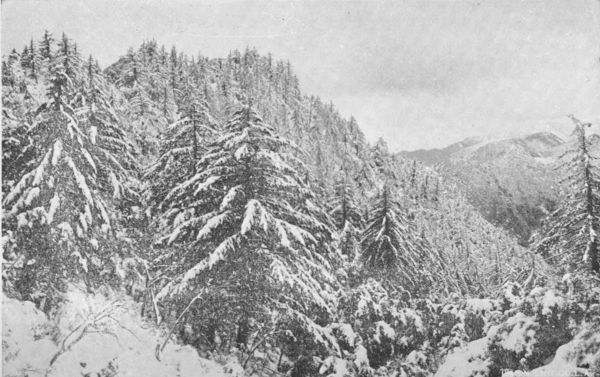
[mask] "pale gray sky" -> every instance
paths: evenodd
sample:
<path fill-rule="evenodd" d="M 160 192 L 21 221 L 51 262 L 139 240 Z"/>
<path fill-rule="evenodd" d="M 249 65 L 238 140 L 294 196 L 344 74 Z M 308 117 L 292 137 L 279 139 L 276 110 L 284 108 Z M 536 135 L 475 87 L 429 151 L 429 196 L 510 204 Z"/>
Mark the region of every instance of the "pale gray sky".
<path fill-rule="evenodd" d="M 472 136 L 500 137 L 541 130 L 569 131 L 571 125 L 565 115 L 571 112 L 583 120 L 600 123 L 600 0 L 475 0 L 247 1 L 137 0 L 113 1 L 48 0 L 4 0 L 2 4 L 2 54 L 15 47 L 21 50 L 31 37 L 38 39 L 46 28 L 58 35 L 63 31 L 78 42 L 81 50 L 96 56 L 104 66 L 112 63 L 130 47 L 152 38 L 168 46 L 175 44 L 181 51 L 213 57 L 224 57 L 231 49 L 255 46 L 262 53 L 272 52 L 278 58 L 290 60 L 306 93 L 319 95 L 325 101 L 331 100 L 345 116 L 354 115 L 370 141 L 383 136 L 393 150 L 438 147 Z"/>

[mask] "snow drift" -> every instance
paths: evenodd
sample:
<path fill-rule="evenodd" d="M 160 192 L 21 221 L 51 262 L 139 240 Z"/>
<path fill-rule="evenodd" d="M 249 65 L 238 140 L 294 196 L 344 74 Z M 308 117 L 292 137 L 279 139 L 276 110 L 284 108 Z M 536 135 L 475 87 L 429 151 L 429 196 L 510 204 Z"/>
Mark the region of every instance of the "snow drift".
<path fill-rule="evenodd" d="M 127 296 L 107 291 L 103 294 L 89 294 L 72 285 L 65 296 L 65 301 L 50 318 L 34 307 L 33 303 L 9 298 L 3 294 L 2 302 L 3 312 L 3 376 L 54 376 L 58 377 L 81 376 L 146 376 L 151 377 L 178 376 L 182 377 L 202 375 L 220 377 L 234 377 L 243 375 L 242 367 L 235 360 L 227 359 L 220 363 L 200 357 L 195 349 L 190 346 L 182 346 L 169 342 L 160 354 L 160 362 L 156 356 L 157 346 L 164 342 L 164 335 L 152 324 L 143 322 L 139 315 L 139 305 Z"/>

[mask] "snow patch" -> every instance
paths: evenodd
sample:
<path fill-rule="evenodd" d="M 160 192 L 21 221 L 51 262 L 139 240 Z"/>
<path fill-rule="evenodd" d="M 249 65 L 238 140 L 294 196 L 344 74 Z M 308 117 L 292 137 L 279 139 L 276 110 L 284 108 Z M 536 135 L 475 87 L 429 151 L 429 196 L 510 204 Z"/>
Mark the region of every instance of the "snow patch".
<path fill-rule="evenodd" d="M 52 224 L 56 211 L 59 207 L 60 203 L 60 198 L 56 192 L 53 197 L 50 201 L 50 206 L 48 211 L 46 215 L 46 220 L 48 224 Z"/>
<path fill-rule="evenodd" d="M 64 159 L 66 159 L 68 165 L 72 171 L 74 175 L 76 183 L 88 202 L 88 203 L 92 204 L 93 200 L 91 192 L 87 184 L 84 176 L 80 173 L 72 159 L 68 156 Z"/>
<path fill-rule="evenodd" d="M 354 353 L 355 359 L 355 364 L 360 368 L 358 369 L 368 368 L 369 366 L 369 362 L 368 355 L 367 351 L 365 347 L 361 345 L 358 345 Z"/>
<path fill-rule="evenodd" d="M 483 338 L 469 343 L 466 346 L 455 349 L 447 356 L 445 361 L 438 369 L 433 377 L 464 377 L 487 376 L 489 369 L 488 362 L 486 358 L 487 344 L 487 338 Z"/>
<path fill-rule="evenodd" d="M 495 310 L 494 301 L 487 299 L 482 299 L 472 298 L 466 300 L 466 307 L 472 311 L 479 313 L 491 312 Z"/>
<path fill-rule="evenodd" d="M 90 139 L 92 144 L 96 144 L 97 137 L 98 133 L 98 130 L 96 126 L 91 126 L 90 129 Z"/>
<path fill-rule="evenodd" d="M 531 355 L 537 342 L 535 338 L 535 333 L 539 326 L 534 318 L 529 317 L 519 311 L 515 316 L 511 317 L 501 325 L 497 325 L 492 327 L 488 330 L 487 337 L 490 338 L 497 336 L 501 337 L 501 341 L 497 343 L 505 349 L 517 353 L 525 352 L 524 358 Z"/>
<path fill-rule="evenodd" d="M 59 139 L 55 141 L 53 148 L 53 153 L 51 163 L 54 167 L 57 165 L 61 155 L 63 149 L 63 145 L 61 140 Z"/>
<path fill-rule="evenodd" d="M 545 292 L 542 302 L 542 314 L 547 315 L 552 314 L 552 308 L 564 306 L 564 299 L 561 297 L 556 295 L 555 291 L 550 289 Z"/>
<path fill-rule="evenodd" d="M 49 150 L 45 155 L 45 156 L 39 166 L 36 168 L 34 178 L 32 184 L 32 186 L 39 186 L 43 177 L 46 168 L 49 162 L 50 156 L 51 151 Z"/>
<path fill-rule="evenodd" d="M 245 213 L 243 221 L 241 227 L 241 234 L 244 235 L 251 230 L 254 225 L 258 225 L 266 232 L 268 229 L 268 215 L 267 213 L 259 201 L 252 198 L 247 204 Z"/>
<path fill-rule="evenodd" d="M 245 158 L 250 155 L 251 151 L 247 144 L 244 143 L 242 146 L 235 151 L 234 155 L 237 160 L 241 160 Z"/>
<path fill-rule="evenodd" d="M 394 330 L 389 324 L 384 321 L 377 321 L 375 324 L 376 331 L 374 337 L 373 335 L 373 339 L 378 343 L 381 343 L 380 335 L 382 335 L 386 338 L 392 340 L 395 338 L 396 334 Z"/>
<path fill-rule="evenodd" d="M 331 325 L 332 328 L 338 330 L 343 338 L 348 344 L 349 346 L 353 347 L 356 343 L 358 337 L 356 333 L 354 331 L 351 325 L 346 323 L 335 323 Z"/>
<path fill-rule="evenodd" d="M 329 356 L 331 357 L 326 358 L 321 366 L 320 371 L 319 369 L 319 374 L 324 375 L 329 371 L 332 372 L 326 375 L 328 377 L 345 377 L 351 375 L 349 368 L 348 370 L 348 365 L 347 361 L 341 358 L 333 356 Z"/>

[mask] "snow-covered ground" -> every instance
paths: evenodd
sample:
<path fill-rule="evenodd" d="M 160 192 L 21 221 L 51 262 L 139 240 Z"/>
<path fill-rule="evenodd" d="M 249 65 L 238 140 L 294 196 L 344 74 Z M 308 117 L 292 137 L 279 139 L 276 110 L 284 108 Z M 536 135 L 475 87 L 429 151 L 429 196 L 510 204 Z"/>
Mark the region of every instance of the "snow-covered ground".
<path fill-rule="evenodd" d="M 146 323 L 140 319 L 139 306 L 127 296 L 113 293 L 90 295 L 75 287 L 71 287 L 64 303 L 50 319 L 30 302 L 25 302 L 3 296 L 2 301 L 3 327 L 3 376 L 50 376 L 54 377 L 109 376 L 142 376 L 155 377 L 174 376 L 186 377 L 199 376 L 234 377 L 243 375 L 242 367 L 232 358 L 219 363 L 200 357 L 194 348 L 176 344 L 171 340 L 156 359 L 156 348 L 164 343 L 164 335 L 151 323 Z"/>
<path fill-rule="evenodd" d="M 486 360 L 485 352 L 487 348 L 487 338 L 483 338 L 469 343 L 464 347 L 455 350 L 448 355 L 445 362 L 440 367 L 434 377 L 465 377 L 486 376 L 488 372 L 488 363 Z"/>

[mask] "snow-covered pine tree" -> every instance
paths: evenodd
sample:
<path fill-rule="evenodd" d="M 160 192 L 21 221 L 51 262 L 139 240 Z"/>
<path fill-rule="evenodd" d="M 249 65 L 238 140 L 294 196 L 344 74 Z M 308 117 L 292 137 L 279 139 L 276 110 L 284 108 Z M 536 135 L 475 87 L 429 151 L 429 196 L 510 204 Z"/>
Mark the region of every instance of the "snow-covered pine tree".
<path fill-rule="evenodd" d="M 181 93 L 181 103 L 176 121 L 167 127 L 160 137 L 160 156 L 148 169 L 145 175 L 145 179 L 149 186 L 147 191 L 149 207 L 152 211 L 161 205 L 167 194 L 175 187 L 196 173 L 196 164 L 205 151 L 209 139 L 215 135 L 216 123 L 209 112 L 208 105 L 204 97 L 204 93 L 197 88 L 192 82 L 187 81 Z"/>
<path fill-rule="evenodd" d="M 81 272 L 86 279 L 93 274 L 100 274 L 110 256 L 103 251 L 102 243 L 96 238 L 106 238 L 112 231 L 109 205 L 102 194 L 114 191 L 107 178 L 111 176 L 123 177 L 122 173 L 114 173 L 114 162 L 120 161 L 120 156 L 115 156 L 110 149 L 105 149 L 105 144 L 94 142 L 105 129 L 106 113 L 95 111 L 99 118 L 90 122 L 88 103 L 99 103 L 97 99 L 90 102 L 81 88 L 86 85 L 84 67 L 71 41 L 63 35 L 56 52 L 46 64 L 49 77 L 44 81 L 47 86 L 46 101 L 39 106 L 32 116 L 32 122 L 28 125 L 26 117 L 16 120 L 26 126 L 26 138 L 30 140 L 30 150 L 16 156 L 8 163 L 26 167 L 15 176 L 15 183 L 4 196 L 3 235 L 9 240 L 8 257 L 12 262 L 10 271 L 4 272 L 14 276 L 15 288 L 25 297 L 36 300 L 52 295 L 66 277 Z"/>
<path fill-rule="evenodd" d="M 2 63 L 2 86 L 5 87 L 15 88 L 20 83 L 23 76 L 23 73 L 21 65 L 21 57 L 17 51 L 13 49 L 6 59 Z"/>
<path fill-rule="evenodd" d="M 303 181 L 303 176 L 292 167 L 285 149 L 292 147 L 291 143 L 280 137 L 248 106 L 235 112 L 223 130 L 223 135 L 214 141 L 198 163 L 197 172 L 170 191 L 163 202 L 164 214 L 160 217 L 167 234 L 161 241 L 167 244 L 181 244 L 186 245 L 158 258 L 158 265 L 172 259 L 166 274 L 173 279 L 159 292 L 158 299 L 182 300 L 180 309 L 187 305 L 190 312 L 186 323 L 196 329 L 205 328 L 204 336 L 212 340 L 217 329 L 221 339 L 235 337 L 237 346 L 244 349 L 250 336 L 263 336 L 271 344 L 278 342 L 273 338 L 287 334 L 301 343 L 304 337 L 318 343 L 335 343 L 314 320 L 331 317 L 332 293 L 337 285 L 337 280 L 333 273 L 328 246 L 332 231 L 312 214 L 326 215 L 312 204 L 313 194 Z"/>
<path fill-rule="evenodd" d="M 330 214 L 334 221 L 339 233 L 341 252 L 349 258 L 349 260 L 353 260 L 358 253 L 360 248 L 360 232 L 363 226 L 363 221 L 361 211 L 355 197 L 354 189 L 350 180 L 345 171 L 340 171 L 334 188 L 335 194 L 331 201 L 332 207 Z"/>
<path fill-rule="evenodd" d="M 90 142 L 98 147 L 96 158 L 99 162 L 96 172 L 103 188 L 112 187 L 112 196 L 114 200 L 132 199 L 138 195 L 133 187 L 136 183 L 132 181 L 133 176 L 139 169 L 137 161 L 137 150 L 123 129 L 121 118 L 111 103 L 108 93 L 110 89 L 94 59 L 90 56 L 85 66 L 85 81 L 82 86 L 86 105 L 80 112 L 80 117 L 87 116 L 81 120 L 88 123 Z"/>
<path fill-rule="evenodd" d="M 371 148 L 371 156 L 370 160 L 372 161 L 373 169 L 377 172 L 385 176 L 389 169 L 389 161 L 388 163 L 389 150 L 386 142 L 380 137 L 375 144 Z"/>
<path fill-rule="evenodd" d="M 167 85 L 165 75 L 160 72 L 152 72 L 153 65 L 148 62 L 144 63 L 144 59 L 147 59 L 145 44 L 139 52 L 129 48 L 127 53 L 120 61 L 120 65 L 118 71 L 115 66 L 110 68 L 108 74 L 113 80 L 129 103 L 126 107 L 131 130 L 135 135 L 135 139 L 141 151 L 143 157 L 153 156 L 157 151 L 158 147 L 158 134 L 165 129 L 170 120 L 169 115 L 173 106 L 172 102 L 165 105 L 169 99 L 168 93 L 162 97 L 162 101 L 152 101 L 154 92 L 164 93 Z M 170 109 L 164 109 L 168 105 Z"/>
<path fill-rule="evenodd" d="M 591 127 L 591 123 L 583 123 L 571 115 L 571 118 L 575 124 L 575 129 L 573 133 L 575 140 L 573 147 L 564 153 L 562 157 L 564 161 L 560 167 L 565 173 L 563 182 L 567 184 L 566 198 L 561 203 L 558 209 L 546 219 L 540 231 L 533 237 L 534 241 L 533 246 L 534 250 L 545 257 L 553 264 L 573 270 L 591 270 L 596 273 L 600 273 L 600 264 L 598 252 L 598 237 L 600 214 L 600 173 L 594 161 L 598 159 L 591 154 L 591 144 L 585 132 L 586 127 Z"/>
<path fill-rule="evenodd" d="M 40 54 L 42 59 L 46 60 L 50 60 L 52 56 L 53 50 L 52 52 L 52 47 L 54 43 L 54 39 L 51 33 L 47 30 L 45 30 L 44 33 L 43 37 L 40 41 L 39 44 L 39 48 Z"/>
<path fill-rule="evenodd" d="M 441 254 L 435 251 L 424 237 L 418 233 L 413 224 L 404 216 L 401 208 L 387 184 L 385 184 L 377 196 L 369 215 L 369 221 L 362 235 L 361 243 L 362 251 L 361 257 L 365 266 L 370 270 L 394 283 L 398 283 L 404 288 L 412 292 L 421 292 L 428 287 L 426 283 L 432 283 L 431 275 L 440 272 L 443 268 L 443 262 Z"/>
<path fill-rule="evenodd" d="M 33 39 L 31 39 L 29 46 L 25 48 L 24 52 L 22 55 L 22 63 L 23 69 L 27 70 L 28 76 L 37 81 L 37 79 L 39 72 L 39 55 L 34 43 Z"/>

